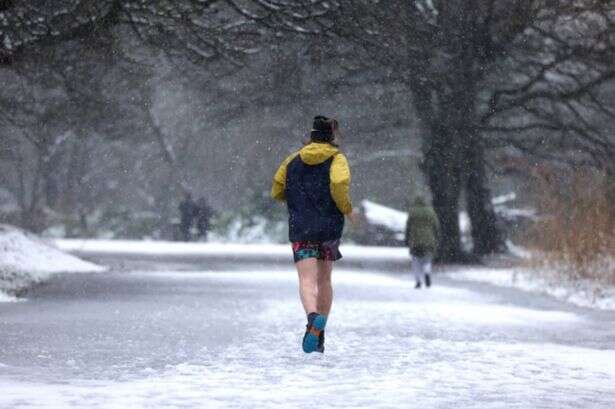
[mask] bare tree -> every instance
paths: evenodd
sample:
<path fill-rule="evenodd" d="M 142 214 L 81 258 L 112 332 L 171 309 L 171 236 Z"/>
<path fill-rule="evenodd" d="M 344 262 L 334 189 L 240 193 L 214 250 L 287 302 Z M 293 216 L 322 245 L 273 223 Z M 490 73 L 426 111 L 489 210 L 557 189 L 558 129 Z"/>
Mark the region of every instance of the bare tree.
<path fill-rule="evenodd" d="M 320 21 L 330 13 L 330 6 L 328 1 L 300 0 L 285 1 L 263 0 L 205 0 L 201 1 L 183 0 L 74 0 L 57 3 L 38 0 L 16 0 L 0 3 L 0 59 L 5 63 L 10 63 L 19 52 L 36 44 L 56 43 L 82 37 L 119 25 L 128 25 L 140 39 L 160 46 L 171 55 L 181 54 L 190 56 L 194 61 L 209 62 L 221 57 L 237 63 L 242 56 L 256 51 L 262 28 L 299 33 L 316 33 L 320 31 Z"/>
<path fill-rule="evenodd" d="M 59 210 L 69 213 L 78 213 L 83 220 L 88 210 L 84 207 L 88 201 L 84 199 L 89 189 L 87 181 L 90 168 L 90 140 L 98 135 L 113 139 L 127 130 L 126 121 L 121 122 L 125 129 L 120 130 L 117 124 L 124 115 L 118 104 L 112 103 L 107 87 L 113 55 L 108 37 L 97 36 L 68 41 L 53 47 L 35 48 L 31 49 L 12 65 L 2 69 L 1 78 L 8 83 L 0 92 L 0 124 L 5 126 L 12 138 L 5 143 L 18 153 L 15 157 L 16 165 L 13 169 L 21 182 L 16 184 L 22 210 L 22 225 L 38 229 L 42 221 L 38 215 L 44 210 Z"/>
<path fill-rule="evenodd" d="M 615 71 L 613 64 L 615 53 L 615 31 L 613 27 L 615 8 L 604 2 L 571 2 L 566 8 L 542 9 L 539 14 L 540 18 L 528 25 L 523 45 L 519 44 L 499 62 L 497 69 L 501 75 L 490 84 L 492 90 L 485 109 L 481 115 L 480 129 L 490 135 L 490 144 L 494 146 L 511 145 L 525 153 L 548 159 L 564 161 L 572 165 L 592 166 L 615 174 L 612 157 L 615 152 L 615 140 L 611 124 L 615 110 Z"/>
<path fill-rule="evenodd" d="M 460 195 L 465 189 L 471 221 L 475 252 L 481 254 L 497 250 L 500 242 L 487 184 L 486 153 L 494 133 L 501 134 L 504 129 L 514 133 L 545 127 L 545 101 L 577 100 L 589 88 L 598 87 L 612 76 L 605 67 L 614 60 L 610 43 L 614 26 L 613 4 L 602 1 L 491 0 L 487 1 L 469 0 L 438 1 L 434 0 L 396 1 L 342 0 L 333 28 L 335 33 L 353 42 L 363 52 L 359 59 L 390 70 L 391 76 L 405 83 L 412 94 L 414 107 L 423 125 L 424 170 L 433 195 L 434 205 L 443 226 L 443 237 L 440 256 L 446 260 L 459 260 L 464 258 L 461 252 L 457 214 Z M 596 110 L 597 106 L 586 101 L 580 103 L 584 110 Z M 587 64 L 594 64 L 594 59 L 602 62 L 601 68 L 587 70 Z M 527 118 L 531 116 L 544 118 L 527 125 Z M 550 115 L 556 119 L 561 113 Z M 551 122 L 549 129 L 556 128 Z"/>
<path fill-rule="evenodd" d="M 169 141 L 164 128 L 152 111 L 151 91 L 143 81 L 148 77 L 143 70 L 135 74 L 142 66 L 115 42 L 118 37 L 139 43 L 148 61 L 156 64 L 160 59 L 152 55 L 163 53 L 166 60 L 173 61 L 179 69 L 197 71 L 207 64 L 209 71 L 227 72 L 231 66 L 240 67 L 246 57 L 256 52 L 264 35 L 272 32 L 317 33 L 321 27 L 319 21 L 330 12 L 327 2 L 310 0 L 282 1 L 242 0 L 154 0 L 69 0 L 61 2 L 15 0 L 0 2 L 0 66 L 10 67 L 27 84 L 25 93 L 31 100 L 19 105 L 10 93 L 0 108 L 0 115 L 12 128 L 11 144 L 18 154 L 12 156 L 21 166 L 17 166 L 18 172 L 24 220 L 33 220 L 33 215 L 43 204 L 55 206 L 55 197 L 63 197 L 61 206 L 66 210 L 79 213 L 84 221 L 86 197 L 92 190 L 88 183 L 91 158 L 90 140 L 96 137 L 111 139 L 133 134 L 130 127 L 136 124 L 148 129 L 171 173 L 171 186 L 187 188 L 174 150 L 178 147 Z M 21 153 L 24 145 L 32 149 L 37 159 L 32 184 L 25 183 L 29 162 Z M 121 93 L 136 89 L 131 101 L 118 103 L 122 96 L 110 95 L 109 89 L 121 89 L 117 84 L 109 84 L 109 77 L 125 83 Z M 114 77 L 107 72 L 123 66 L 127 75 Z M 25 191 L 26 185 L 32 186 L 28 195 Z"/>

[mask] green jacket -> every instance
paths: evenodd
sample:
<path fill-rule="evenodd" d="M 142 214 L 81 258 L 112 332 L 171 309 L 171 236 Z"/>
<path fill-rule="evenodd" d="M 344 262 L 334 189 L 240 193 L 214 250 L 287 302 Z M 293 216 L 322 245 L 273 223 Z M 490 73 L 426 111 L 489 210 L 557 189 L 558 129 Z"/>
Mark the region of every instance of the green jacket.
<path fill-rule="evenodd" d="M 416 206 L 411 209 L 408 216 L 406 228 L 406 242 L 411 250 L 416 248 L 421 247 L 426 251 L 435 254 L 437 250 L 439 231 L 439 222 L 435 211 L 429 206 L 424 205 L 422 206 Z"/>

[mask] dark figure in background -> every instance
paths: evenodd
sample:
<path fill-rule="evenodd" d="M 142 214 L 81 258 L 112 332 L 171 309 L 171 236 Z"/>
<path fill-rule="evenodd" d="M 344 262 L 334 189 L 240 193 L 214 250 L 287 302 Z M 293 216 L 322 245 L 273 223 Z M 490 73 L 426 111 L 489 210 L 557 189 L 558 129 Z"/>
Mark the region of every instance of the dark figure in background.
<path fill-rule="evenodd" d="M 200 239 L 206 241 L 207 239 L 208 232 L 210 228 L 210 221 L 213 215 L 213 211 L 204 196 L 197 200 L 196 207 L 197 207 L 196 218 L 196 223 Z"/>
<path fill-rule="evenodd" d="M 193 224 L 195 218 L 197 214 L 197 206 L 193 199 L 191 193 L 186 193 L 183 201 L 179 204 L 180 220 L 180 225 L 181 239 L 184 241 L 191 241 L 191 228 Z"/>
<path fill-rule="evenodd" d="M 433 208 L 427 205 L 423 198 L 417 196 L 412 207 L 409 212 L 406 229 L 406 242 L 409 247 L 412 258 L 412 270 L 416 280 L 416 284 L 415 288 L 420 289 L 422 284 L 421 280 L 424 277 L 426 287 L 430 287 L 431 283 L 430 275 L 433 256 L 436 253 L 439 236 L 439 222 L 436 214 Z"/>

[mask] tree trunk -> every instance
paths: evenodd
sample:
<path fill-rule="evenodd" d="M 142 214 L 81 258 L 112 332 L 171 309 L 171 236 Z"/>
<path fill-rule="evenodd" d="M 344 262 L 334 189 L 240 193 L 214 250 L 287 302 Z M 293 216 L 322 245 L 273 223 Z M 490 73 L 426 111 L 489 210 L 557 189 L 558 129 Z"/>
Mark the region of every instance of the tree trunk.
<path fill-rule="evenodd" d="M 458 214 L 459 215 L 458 205 L 459 197 L 459 190 L 453 187 L 453 183 L 448 177 L 434 173 L 430 179 L 430 186 L 433 198 L 433 205 L 439 220 L 441 226 L 437 259 L 442 262 L 464 262 L 466 259 L 461 248 Z"/>
<path fill-rule="evenodd" d="M 467 108 L 459 104 L 454 104 L 451 93 L 446 92 L 446 84 L 439 90 L 427 85 L 420 81 L 411 83 L 414 99 L 414 105 L 423 128 L 422 143 L 423 161 L 421 168 L 425 175 L 432 195 L 432 203 L 440 224 L 440 230 L 438 252 L 436 259 L 441 262 L 465 262 L 467 258 L 462 249 L 459 225 L 459 200 L 462 187 L 461 171 L 461 160 L 463 156 L 462 141 L 459 131 L 465 116 L 463 110 Z"/>
<path fill-rule="evenodd" d="M 44 229 L 45 221 L 43 212 L 40 205 L 40 193 L 43 176 L 42 174 L 42 170 L 44 158 L 43 159 L 44 154 L 37 150 L 36 163 L 35 169 L 32 174 L 32 179 L 29 194 L 29 203 L 24 202 L 24 206 L 21 210 L 21 225 L 28 230 L 38 233 Z"/>
<path fill-rule="evenodd" d="M 609 214 L 609 218 L 611 222 L 615 223 L 615 165 L 610 165 L 612 166 L 607 167 L 606 172 L 605 184 L 604 188 L 607 207 Z"/>
<path fill-rule="evenodd" d="M 66 188 L 64 194 L 64 203 L 63 210 L 76 220 L 78 218 L 79 194 L 79 189 L 81 189 L 81 182 L 83 179 L 83 167 L 82 165 L 84 152 L 83 141 L 80 141 L 77 136 L 72 143 L 68 166 L 67 178 L 66 183 Z"/>
<path fill-rule="evenodd" d="M 459 224 L 459 211 L 458 206 L 461 189 L 461 181 L 459 167 L 459 150 L 455 148 L 455 134 L 449 130 L 443 129 L 433 130 L 429 143 L 429 147 L 425 150 L 425 160 L 423 166 L 432 195 L 432 203 L 438 217 L 440 224 L 439 248 L 437 258 L 440 262 L 462 262 L 466 260 L 461 247 Z"/>
<path fill-rule="evenodd" d="M 471 222 L 471 231 L 473 242 L 473 252 L 477 255 L 483 255 L 495 253 L 502 249 L 503 242 L 497 224 L 496 216 L 493 208 L 486 173 L 485 155 L 484 148 L 480 139 L 476 137 L 468 138 L 469 143 L 466 148 L 464 164 L 466 177 L 466 194 L 468 214 Z"/>
<path fill-rule="evenodd" d="M 44 181 L 43 185 L 45 202 L 48 207 L 56 210 L 59 203 L 60 194 L 58 180 L 58 175 L 59 169 L 58 162 L 60 158 L 58 154 L 51 154 L 44 162 L 44 168 L 43 173 Z"/>

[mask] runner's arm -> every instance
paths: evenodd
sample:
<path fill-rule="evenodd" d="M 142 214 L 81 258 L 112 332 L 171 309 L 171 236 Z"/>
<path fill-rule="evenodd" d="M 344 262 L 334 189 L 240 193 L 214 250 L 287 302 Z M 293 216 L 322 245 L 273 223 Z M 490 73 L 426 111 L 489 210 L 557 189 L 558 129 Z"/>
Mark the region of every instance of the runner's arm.
<path fill-rule="evenodd" d="M 332 197 L 338 208 L 343 214 L 348 215 L 352 212 L 352 204 L 349 194 L 351 179 L 350 169 L 346 157 L 342 154 L 337 154 L 333 160 L 330 171 L 330 181 L 331 179 L 330 188 Z"/>
<path fill-rule="evenodd" d="M 287 165 L 296 157 L 298 153 L 294 153 L 285 159 L 280 166 L 274 175 L 271 193 L 272 198 L 281 201 L 285 201 L 285 190 L 287 169 Z"/>

